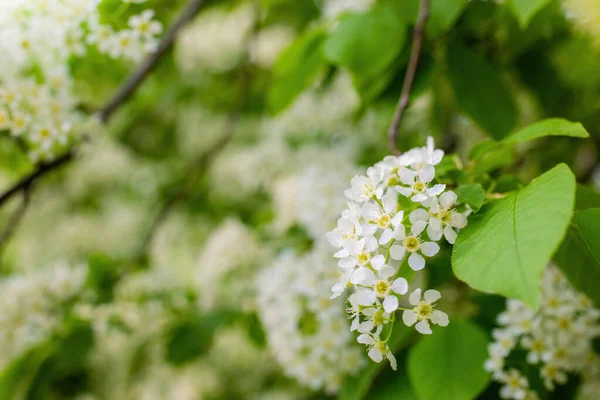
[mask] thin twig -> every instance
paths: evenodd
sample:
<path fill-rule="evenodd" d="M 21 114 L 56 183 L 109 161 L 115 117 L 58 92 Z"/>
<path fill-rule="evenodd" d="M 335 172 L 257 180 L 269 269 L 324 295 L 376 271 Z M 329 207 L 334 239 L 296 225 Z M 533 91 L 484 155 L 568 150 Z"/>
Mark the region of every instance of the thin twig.
<path fill-rule="evenodd" d="M 410 94 L 414 80 L 419 60 L 423 39 L 425 25 L 429 14 L 429 0 L 420 0 L 420 7 L 419 16 L 414 30 L 411 54 L 406 73 L 399 101 L 388 131 L 388 136 L 389 146 L 393 154 L 398 155 L 400 154 L 397 144 L 397 140 L 400 130 L 402 120 L 404 113 L 410 102 Z"/>
<path fill-rule="evenodd" d="M 189 166 L 186 173 L 174 194 L 160 207 L 158 212 L 149 227 L 134 258 L 134 262 L 139 262 L 148 252 L 148 248 L 151 244 L 154 237 L 159 228 L 173 209 L 176 204 L 188 197 L 193 186 L 206 171 L 214 159 L 226 146 L 232 138 L 236 128 L 242 110 L 246 104 L 250 90 L 251 82 L 250 72 L 247 64 L 250 57 L 250 52 L 254 36 L 259 28 L 259 12 L 260 8 L 257 4 L 257 13 L 254 26 L 246 40 L 246 52 L 240 74 L 240 91 L 237 102 L 228 117 L 227 123 L 222 134 L 216 142 L 206 150 L 199 155 Z"/>
<path fill-rule="evenodd" d="M 182 28 L 190 22 L 199 11 L 205 0 L 191 0 L 182 12 L 177 20 L 171 25 L 169 29 L 163 37 L 155 52 L 149 55 L 149 56 L 124 83 L 113 97 L 97 112 L 97 116 L 102 123 L 105 123 L 121 104 L 127 100 L 147 77 L 154 68 L 159 60 L 173 44 Z"/>
<path fill-rule="evenodd" d="M 11 216 L 3 231 L 0 235 L 0 253 L 4 249 L 5 245 L 16 231 L 20 222 L 24 216 L 24 215 L 29 204 L 32 187 L 30 184 L 21 188 L 22 192 L 22 200 L 21 204 L 17 207 Z"/>
<path fill-rule="evenodd" d="M 178 19 L 173 23 L 167 32 L 163 37 L 156 51 L 149 55 L 145 61 L 136 69 L 117 91 L 115 95 L 102 107 L 99 110 L 96 115 L 102 123 L 106 123 L 112 115 L 136 90 L 147 77 L 160 59 L 172 45 L 178 34 L 181 30 L 198 12 L 205 0 L 190 0 Z M 43 176 L 61 166 L 75 159 L 74 158 L 77 145 L 75 143 L 70 151 L 52 161 L 38 165 L 34 172 L 26 176 L 19 181 L 0 195 L 0 206 L 10 198 L 22 190 L 24 186 L 32 183 Z"/>

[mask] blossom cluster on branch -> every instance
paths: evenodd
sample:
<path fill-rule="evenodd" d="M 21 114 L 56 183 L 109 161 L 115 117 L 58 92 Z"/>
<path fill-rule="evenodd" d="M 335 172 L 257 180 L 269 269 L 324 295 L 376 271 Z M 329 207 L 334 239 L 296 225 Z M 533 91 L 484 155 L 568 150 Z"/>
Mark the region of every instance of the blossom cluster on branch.
<path fill-rule="evenodd" d="M 409 276 L 401 268 L 406 257 L 408 267 L 415 271 L 422 270 L 426 264 L 426 258 L 435 256 L 441 250 L 437 242 L 443 237 L 451 244 L 456 240 L 457 230 L 465 227 L 470 210 L 468 206 L 459 204 L 455 193 L 446 189 L 444 184 L 435 183 L 435 166 L 441 162 L 444 154 L 442 150 L 435 149 L 433 139 L 429 137 L 426 147 L 413 149 L 398 157 L 390 156 L 368 169 L 366 176 L 356 176 L 351 180 L 352 187 L 344 192 L 349 200 L 347 209 L 343 211 L 335 229 L 327 234 L 330 244 L 339 250 L 333 255 L 339 259 L 338 264 L 342 271 L 338 280 L 332 289 L 332 298 L 339 297 L 349 286 L 354 289 L 348 298 L 349 305 L 348 314 L 353 321 L 351 329 L 359 332 L 358 342 L 368 345 L 370 358 L 377 362 L 387 358 L 395 370 L 396 361 L 387 344 L 391 333 L 391 324 L 386 338 L 382 334 L 385 326 L 395 320 L 395 311 L 403 309 L 403 322 L 408 326 L 415 326 L 419 333 L 432 334 L 430 322 L 440 326 L 449 325 L 448 315 L 436 309 L 436 303 L 442 295 L 435 290 L 427 290 L 423 294 L 421 289 L 414 290 L 408 298 L 412 308 L 401 308 L 399 299 L 408 291 L 409 282 L 402 275 Z"/>
<path fill-rule="evenodd" d="M 16 0 L 0 4 L 0 109 L 0 131 L 6 131 L 25 147 L 32 161 L 51 159 L 67 147 L 70 141 L 86 122 L 84 114 L 78 110 L 80 105 L 71 66 L 74 60 L 84 57 L 92 45 L 100 53 L 115 59 L 135 61 L 154 49 L 158 45 L 157 37 L 162 31 L 162 24 L 154 19 L 154 12 L 149 9 L 129 17 L 126 28 L 116 30 L 113 25 L 132 2 L 125 0 L 114 14 L 115 21 L 104 21 L 99 9 L 100 0 L 38 0 L 24 1 Z"/>
<path fill-rule="evenodd" d="M 558 269 L 551 265 L 545 270 L 542 282 L 541 303 L 540 309 L 536 312 L 518 300 L 508 299 L 506 303 L 506 309 L 497 316 L 497 323 L 502 326 L 492 331 L 492 335 L 495 341 L 489 345 L 489 358 L 485 364 L 485 368 L 492 373 L 495 380 L 503 384 L 499 394 L 503 399 L 526 400 L 540 399 L 530 382 L 532 375 L 526 375 L 529 366 L 536 369 L 546 391 L 554 391 L 557 384 L 561 385 L 567 382 L 569 374 L 581 375 L 585 386 L 585 381 L 596 382 L 600 374 L 600 358 L 593 348 L 593 340 L 600 336 L 600 312 L 585 295 L 576 291 Z M 511 359 L 511 354 L 519 350 L 526 352 L 525 369 L 518 361 Z"/>

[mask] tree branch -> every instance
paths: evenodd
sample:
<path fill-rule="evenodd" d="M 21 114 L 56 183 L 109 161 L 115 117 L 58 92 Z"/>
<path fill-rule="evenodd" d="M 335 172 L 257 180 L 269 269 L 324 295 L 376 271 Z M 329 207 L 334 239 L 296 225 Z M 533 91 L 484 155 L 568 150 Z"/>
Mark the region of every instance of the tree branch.
<path fill-rule="evenodd" d="M 171 26 L 163 37 L 156 51 L 148 56 L 146 60 L 138 67 L 122 85 L 117 92 L 96 114 L 99 119 L 102 123 L 106 123 L 112 115 L 136 90 L 147 77 L 160 59 L 172 45 L 181 29 L 197 14 L 205 0 L 191 0 L 182 12 L 179 17 Z M 76 152 L 76 144 L 74 144 L 70 151 L 52 161 L 39 164 L 33 172 L 19 181 L 0 195 L 0 206 L 13 196 L 22 190 L 26 186 L 61 166 L 73 160 Z"/>
<path fill-rule="evenodd" d="M 0 236 L 0 251 L 1 253 L 6 244 L 10 239 L 15 232 L 19 224 L 24 216 L 30 201 L 30 197 L 32 188 L 31 183 L 21 188 L 23 195 L 22 201 L 20 205 L 14 211 Z"/>
<path fill-rule="evenodd" d="M 174 23 L 170 27 L 162 39 L 156 51 L 149 56 L 125 82 L 118 91 L 96 114 L 101 122 L 105 123 L 121 104 L 127 100 L 147 77 L 153 69 L 162 56 L 170 49 L 182 28 L 190 22 L 199 11 L 205 0 L 191 0 Z"/>
<path fill-rule="evenodd" d="M 388 141 L 391 152 L 396 155 L 400 154 L 397 144 L 397 140 L 400 130 L 402 120 L 404 113 L 410 102 L 410 94 L 414 80 L 419 60 L 424 33 L 425 26 L 429 13 L 429 0 L 420 0 L 420 7 L 419 16 L 414 30 L 411 54 L 406 73 L 399 101 L 396 108 L 392 121 L 388 130 Z"/>

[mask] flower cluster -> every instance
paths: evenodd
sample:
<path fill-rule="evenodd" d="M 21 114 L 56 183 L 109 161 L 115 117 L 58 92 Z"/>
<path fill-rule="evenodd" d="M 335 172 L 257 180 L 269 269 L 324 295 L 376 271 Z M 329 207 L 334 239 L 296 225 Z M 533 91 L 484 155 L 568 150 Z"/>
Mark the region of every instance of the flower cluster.
<path fill-rule="evenodd" d="M 72 135 L 84 121 L 77 108 L 79 102 L 73 89 L 74 81 L 70 70 L 71 60 L 85 56 L 88 46 L 95 46 L 99 51 L 115 59 L 137 60 L 145 53 L 154 49 L 157 43 L 156 37 L 162 30 L 162 25 L 153 19 L 153 10 L 147 10 L 138 15 L 132 15 L 128 21 L 129 28 L 116 31 L 109 25 L 101 24 L 97 0 L 32 0 L 3 2 L 0 6 L 0 51 L 3 55 L 0 61 L 0 131 L 7 131 L 20 142 L 27 145 L 32 160 L 49 159 L 66 146 Z"/>
<path fill-rule="evenodd" d="M 586 296 L 576 291 L 555 267 L 548 266 L 543 277 L 540 309 L 535 312 L 519 301 L 512 299 L 507 300 L 506 310 L 498 315 L 497 321 L 502 327 L 491 332 L 495 341 L 489 345 L 490 358 L 485 363 L 486 370 L 492 372 L 494 379 L 504 384 L 500 392 L 501 398 L 518 400 L 538 398 L 523 370 L 517 369 L 518 365 L 512 366 L 508 356 L 515 350 L 520 349 L 526 351 L 526 363 L 537 368 L 546 390 L 554 391 L 556 384 L 565 384 L 570 373 L 585 375 L 599 370 L 600 362 L 594 351 L 592 341 L 600 335 L 600 310 L 594 308 Z"/>
<path fill-rule="evenodd" d="M 415 271 L 423 269 L 426 264 L 426 259 L 437 254 L 440 248 L 437 242 L 443 237 L 453 245 L 458 230 L 466 226 L 469 207 L 457 204 L 457 195 L 442 184 L 435 184 L 435 167 L 443 158 L 443 151 L 434 148 L 433 138 L 428 138 L 426 147 L 413 149 L 398 157 L 390 156 L 368 169 L 366 176 L 356 176 L 351 180 L 352 187 L 345 192 L 349 202 L 334 230 L 326 235 L 328 240 L 338 250 L 334 256 L 339 259 L 338 264 L 342 271 L 338 280 L 332 289 L 334 298 L 340 296 L 349 285 L 355 290 L 348 298 L 350 304 L 349 313 L 353 320 L 352 329 L 360 333 L 358 340 L 370 347 L 369 356 L 379 363 L 385 356 L 395 368 L 395 360 L 387 345 L 387 339 L 382 339 L 383 326 L 395 319 L 395 311 L 399 309 L 399 298 L 408 292 L 408 281 L 401 276 L 401 265 L 406 257 L 408 266 Z M 404 309 L 403 322 L 409 326 L 414 325 L 421 334 L 431 334 L 430 322 L 442 326 L 449 324 L 447 314 L 435 309 L 436 302 L 441 296 L 436 290 L 427 290 L 421 300 L 421 290 L 417 289 L 408 297 L 413 308 Z"/>
<path fill-rule="evenodd" d="M 62 264 L 58 264 L 53 267 L 36 272 L 22 275 L 15 275 L 2 281 L 0 288 L 3 295 L 0 301 L 0 352 L 2 356 L 0 363 L 0 370 L 14 358 L 22 354 L 29 349 L 49 338 L 62 323 L 65 312 L 65 306 L 79 295 L 86 278 L 86 270 L 80 267 L 74 268 Z"/>
<path fill-rule="evenodd" d="M 271 267 L 261 272 L 257 281 L 258 302 L 258 313 L 265 329 L 271 351 L 287 375 L 294 377 L 302 384 L 316 390 L 324 388 L 330 393 L 336 393 L 344 376 L 355 373 L 360 367 L 361 356 L 358 346 L 352 344 L 353 339 L 344 314 L 344 303 L 340 300 L 333 302 L 328 299 L 329 288 L 336 278 L 331 272 L 329 265 L 331 254 L 326 246 L 318 245 L 309 253 L 301 257 L 291 252 L 285 252 L 279 256 Z"/>

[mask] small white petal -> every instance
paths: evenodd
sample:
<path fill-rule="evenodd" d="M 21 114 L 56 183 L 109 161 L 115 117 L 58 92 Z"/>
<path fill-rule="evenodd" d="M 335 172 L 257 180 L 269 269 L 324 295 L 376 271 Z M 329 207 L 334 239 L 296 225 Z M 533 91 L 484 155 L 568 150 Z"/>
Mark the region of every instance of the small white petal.
<path fill-rule="evenodd" d="M 413 192 L 412 189 L 405 187 L 399 186 L 395 186 L 395 190 L 402 195 L 406 197 L 407 197 L 411 196 Z"/>
<path fill-rule="evenodd" d="M 391 313 L 395 312 L 398 308 L 398 298 L 394 296 L 389 295 L 387 296 L 386 296 L 384 300 L 383 305 L 385 312 L 390 313 Z"/>
<path fill-rule="evenodd" d="M 427 233 L 430 239 L 436 241 L 438 241 L 442 236 L 442 230 L 434 230 L 433 226 L 430 223 L 427 228 Z"/>
<path fill-rule="evenodd" d="M 429 217 L 430 217 L 428 212 L 424 209 L 423 208 L 419 208 L 411 212 L 409 219 L 410 218 L 411 223 L 413 223 L 413 224 L 417 221 L 428 221 Z"/>
<path fill-rule="evenodd" d="M 374 327 L 374 322 L 372 321 L 366 321 L 364 322 L 359 324 L 358 329 L 357 327 L 358 332 L 363 333 L 367 333 L 371 331 Z"/>
<path fill-rule="evenodd" d="M 367 286 L 371 286 L 375 284 L 376 279 L 374 272 L 370 269 L 365 267 L 360 267 L 353 273 L 350 279 L 350 282 L 355 285 L 361 284 Z"/>
<path fill-rule="evenodd" d="M 396 371 L 397 369 L 397 362 L 395 357 L 392 352 L 388 352 L 387 354 L 386 352 L 386 357 L 389 360 L 392 370 Z"/>
<path fill-rule="evenodd" d="M 411 228 L 411 232 L 413 236 L 417 236 L 421 234 L 425 228 L 427 224 L 425 221 L 419 220 L 421 221 L 415 221 L 413 224 Z"/>
<path fill-rule="evenodd" d="M 393 245 L 390 249 L 390 255 L 392 259 L 397 260 L 402 260 L 404 257 L 405 253 L 405 249 L 403 246 L 397 245 Z"/>
<path fill-rule="evenodd" d="M 374 291 L 370 290 L 362 290 L 356 292 L 357 296 L 357 301 L 360 305 L 364 306 L 368 306 L 372 305 L 375 301 L 376 299 L 376 295 Z"/>
<path fill-rule="evenodd" d="M 404 216 L 404 211 L 399 211 L 393 218 L 391 222 L 393 227 L 396 227 L 401 224 Z"/>
<path fill-rule="evenodd" d="M 424 194 L 418 194 L 414 196 L 410 199 L 414 202 L 422 202 L 426 200 L 427 200 L 428 197 Z"/>
<path fill-rule="evenodd" d="M 383 360 L 383 356 L 380 350 L 379 350 L 375 347 L 374 347 L 369 350 L 368 355 L 374 362 L 379 363 Z"/>
<path fill-rule="evenodd" d="M 413 270 L 417 271 L 423 269 L 425 266 L 425 260 L 420 254 L 416 253 L 412 253 L 408 260 L 409 265 Z"/>
<path fill-rule="evenodd" d="M 444 236 L 448 242 L 450 244 L 454 244 L 456 240 L 457 236 L 457 234 L 454 230 L 450 225 L 447 225 L 444 229 Z"/>
<path fill-rule="evenodd" d="M 449 319 L 447 314 L 441 311 L 437 310 L 434 310 L 432 314 L 431 321 L 436 324 L 443 327 L 447 326 L 449 323 Z"/>
<path fill-rule="evenodd" d="M 431 165 L 424 165 L 419 171 L 418 175 L 420 180 L 421 181 L 427 183 L 432 181 L 435 176 L 435 168 Z"/>
<path fill-rule="evenodd" d="M 437 218 L 432 217 L 429 221 L 429 224 L 434 231 L 439 231 L 441 234 L 442 228 L 442 221 Z"/>
<path fill-rule="evenodd" d="M 394 292 L 401 295 L 405 294 L 408 290 L 408 283 L 406 279 L 404 278 L 398 278 L 392 283 L 391 287 Z"/>
<path fill-rule="evenodd" d="M 434 303 L 435 302 L 441 298 L 441 295 L 439 291 L 432 289 L 428 289 L 430 290 L 425 291 L 424 296 L 425 301 L 430 304 Z"/>
<path fill-rule="evenodd" d="M 384 265 L 379 272 L 380 277 L 384 279 L 387 279 L 395 275 L 395 271 L 396 272 L 394 268 L 388 265 Z"/>
<path fill-rule="evenodd" d="M 340 248 L 342 245 L 342 240 L 341 236 L 338 232 L 334 231 L 332 231 L 326 233 L 326 238 L 330 245 L 336 248 Z"/>
<path fill-rule="evenodd" d="M 362 334 L 358 336 L 357 341 L 359 343 L 363 344 L 370 345 L 374 344 L 374 340 L 372 336 L 368 334 Z"/>
<path fill-rule="evenodd" d="M 351 332 L 353 332 L 357 330 L 359 326 L 360 322 L 360 321 L 359 317 L 355 317 L 357 318 L 354 318 L 351 324 Z"/>
<path fill-rule="evenodd" d="M 417 323 L 415 327 L 418 332 L 425 335 L 433 333 L 432 332 L 429 323 L 426 319 L 425 319 Z"/>
<path fill-rule="evenodd" d="M 423 254 L 429 257 L 433 256 L 439 252 L 440 248 L 438 244 L 434 242 L 426 242 L 421 245 L 420 249 Z"/>
<path fill-rule="evenodd" d="M 343 239 L 342 244 L 343 244 L 343 248 L 351 254 L 353 254 L 361 250 L 361 245 L 359 241 L 353 238 L 346 238 L 348 239 Z"/>
<path fill-rule="evenodd" d="M 427 195 L 431 196 L 435 196 L 441 194 L 445 189 L 446 185 L 444 184 L 436 184 L 431 188 L 426 191 Z"/>
<path fill-rule="evenodd" d="M 409 299 L 410 304 L 414 305 L 415 306 L 419 305 L 421 301 L 421 289 L 416 289 L 410 294 Z"/>
<path fill-rule="evenodd" d="M 347 257 L 340 259 L 338 262 L 338 266 L 344 269 L 350 269 L 354 268 L 357 264 L 356 263 L 356 259 L 352 257 Z"/>
<path fill-rule="evenodd" d="M 386 244 L 393 238 L 394 234 L 394 233 L 390 228 L 386 228 L 383 232 L 379 240 L 379 244 L 381 245 L 385 245 Z"/>
<path fill-rule="evenodd" d="M 457 196 L 455 192 L 451 191 L 448 191 L 440 195 L 439 200 L 440 204 L 446 209 L 449 209 L 453 207 L 457 200 Z"/>
<path fill-rule="evenodd" d="M 405 226 L 402 224 L 400 224 L 396 226 L 394 230 L 394 238 L 397 240 L 402 240 L 406 237 L 406 233 Z"/>
<path fill-rule="evenodd" d="M 407 185 L 412 185 L 414 181 L 415 176 L 416 176 L 415 172 L 412 171 L 407 168 L 403 167 L 400 167 L 398 171 L 398 175 L 402 183 L 406 184 Z"/>
<path fill-rule="evenodd" d="M 414 311 L 410 310 L 405 310 L 402 316 L 404 324 L 410 327 L 416 323 L 418 317 L 416 313 Z"/>
<path fill-rule="evenodd" d="M 452 226 L 460 229 L 464 228 L 467 224 L 467 219 L 466 217 L 463 213 L 453 212 L 451 214 L 451 224 Z"/>
<path fill-rule="evenodd" d="M 372 266 L 375 270 L 379 270 L 384 266 L 385 262 L 385 257 L 382 255 L 377 255 L 370 260 Z"/>

